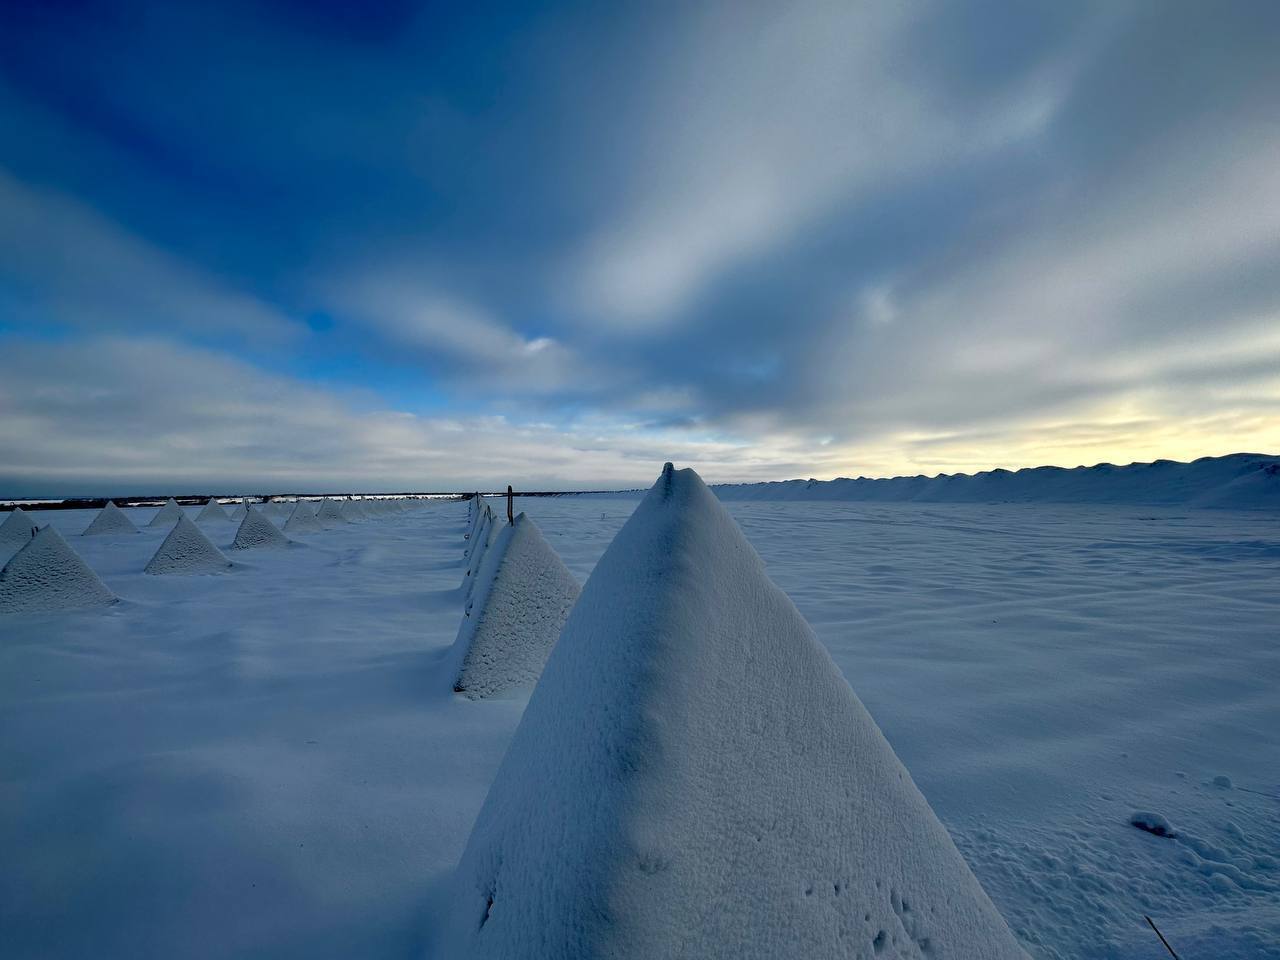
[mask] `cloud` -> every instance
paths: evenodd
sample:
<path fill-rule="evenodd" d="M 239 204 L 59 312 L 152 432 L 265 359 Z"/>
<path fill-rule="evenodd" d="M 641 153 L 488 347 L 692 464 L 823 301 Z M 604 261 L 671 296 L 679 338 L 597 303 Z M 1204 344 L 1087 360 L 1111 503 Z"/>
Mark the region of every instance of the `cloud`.
<path fill-rule="evenodd" d="M 37 318 L 91 330 L 179 330 L 212 337 L 231 336 L 252 344 L 279 343 L 298 336 L 300 325 L 254 297 L 230 288 L 132 235 L 69 197 L 23 183 L 0 167 L 0 283 L 18 305 L 10 310 L 28 312 Z"/>

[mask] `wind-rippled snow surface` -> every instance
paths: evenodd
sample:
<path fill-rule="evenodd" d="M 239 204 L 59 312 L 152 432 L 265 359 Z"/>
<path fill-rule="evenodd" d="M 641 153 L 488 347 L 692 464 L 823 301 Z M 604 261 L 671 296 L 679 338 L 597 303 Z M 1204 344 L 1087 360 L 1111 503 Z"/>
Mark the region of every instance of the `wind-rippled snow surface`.
<path fill-rule="evenodd" d="M 74 546 L 123 602 L 98 610 L 0 617 L 0 926 L 4 957 L 148 956 L 407 957 L 423 944 L 429 903 L 447 880 L 524 705 L 522 698 L 475 702 L 450 694 L 446 653 L 459 627 L 466 507 L 455 502 L 298 535 L 299 549 L 251 552 L 225 577 L 149 578 L 141 572 L 167 531 L 77 539 Z M 1280 957 L 1280 518 L 1271 513 L 1089 506 L 736 502 L 728 505 L 776 580 L 810 621 L 1027 949 L 1037 958 L 1157 958 L 1164 951 L 1141 917 L 1149 913 L 1183 958 Z M 584 580 L 637 499 L 587 497 L 519 500 L 578 580 Z M 93 512 L 33 513 L 72 535 L 84 529 Z M 199 524 L 220 548 L 230 546 L 235 523 Z M 1138 812 L 1170 826 L 1172 838 L 1132 826 Z M 140 528 L 154 511 L 126 510 Z"/>

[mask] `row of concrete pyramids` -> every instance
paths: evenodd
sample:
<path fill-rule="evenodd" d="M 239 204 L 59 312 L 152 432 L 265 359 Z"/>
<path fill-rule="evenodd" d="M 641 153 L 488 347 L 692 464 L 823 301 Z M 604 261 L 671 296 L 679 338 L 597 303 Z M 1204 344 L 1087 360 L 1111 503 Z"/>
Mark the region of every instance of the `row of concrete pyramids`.
<path fill-rule="evenodd" d="M 117 598 L 51 524 L 40 529 L 27 513 L 17 506 L 0 526 L 0 547 L 22 546 L 0 570 L 0 613 L 60 610 L 113 603 Z M 291 543 L 285 532 L 313 531 L 329 525 L 402 510 L 411 500 L 368 500 L 369 508 L 361 508 L 355 500 L 324 500 L 317 511 L 309 501 L 300 500 L 293 504 L 279 504 L 288 514 L 281 531 L 265 514 L 243 500 L 229 517 L 215 499 L 210 499 L 196 518 L 232 520 L 240 513 L 240 523 L 231 546 L 237 550 L 287 546 Z M 153 575 L 188 575 L 224 572 L 234 565 L 171 497 L 147 526 L 173 525 L 143 571 Z M 82 535 L 139 533 L 138 528 L 114 502 L 108 502 Z"/>
<path fill-rule="evenodd" d="M 606 551 L 581 591 L 546 572 L 560 562 L 529 520 L 497 525 L 486 505 L 472 505 L 468 528 L 469 612 L 456 644 L 461 693 L 503 673 L 502 664 L 526 655 L 537 683 L 470 835 L 440 920 L 438 956 L 484 958 L 547 957 L 950 957 L 971 960 L 1023 960 L 1027 957 L 874 722 L 790 599 L 769 580 L 762 561 L 727 511 L 694 472 L 669 465 Z M 542 631 L 567 599 L 570 610 L 544 654 Z M 503 636 L 485 634 L 488 616 L 507 629 Z M 530 615 L 548 604 L 553 616 Z"/>

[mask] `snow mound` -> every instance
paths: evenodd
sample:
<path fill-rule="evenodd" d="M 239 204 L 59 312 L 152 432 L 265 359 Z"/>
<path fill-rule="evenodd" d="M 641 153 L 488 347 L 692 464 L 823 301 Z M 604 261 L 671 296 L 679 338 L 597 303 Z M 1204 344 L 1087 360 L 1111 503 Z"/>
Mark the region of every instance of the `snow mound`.
<path fill-rule="evenodd" d="M 193 575 L 225 572 L 232 564 L 189 518 L 184 515 L 178 519 L 175 525 L 146 566 L 144 572 L 153 575 Z"/>
<path fill-rule="evenodd" d="M 216 498 L 210 498 L 198 514 L 196 520 L 200 521 L 207 520 L 225 520 L 229 519 L 226 513 L 218 502 Z"/>
<path fill-rule="evenodd" d="M 348 522 L 343 513 L 341 502 L 333 499 L 324 499 L 316 511 L 316 519 L 323 525 L 333 525 Z"/>
<path fill-rule="evenodd" d="M 230 520 L 243 520 L 247 514 L 248 508 L 248 503 L 247 499 L 243 498 L 236 505 L 230 515 Z"/>
<path fill-rule="evenodd" d="M 321 524 L 317 519 L 313 508 L 307 501 L 299 500 L 294 506 L 283 526 L 283 531 L 287 534 L 292 533 L 316 531 L 321 530 Z"/>
<path fill-rule="evenodd" d="M 532 520 L 522 513 L 498 532 L 491 547 L 487 549 L 453 649 L 453 690 L 475 700 L 492 696 L 513 687 L 535 684 L 581 589 Z"/>
<path fill-rule="evenodd" d="M 289 546 L 290 541 L 265 515 L 252 508 L 247 508 L 246 513 L 237 531 L 232 546 L 236 549 L 248 549 Z"/>
<path fill-rule="evenodd" d="M 149 523 L 148 527 L 167 527 L 175 523 L 184 512 L 179 504 L 171 497 L 160 509 Z"/>
<path fill-rule="evenodd" d="M 138 533 L 137 528 L 126 514 L 113 501 L 109 501 L 84 531 L 82 535 L 98 535 L 132 533 Z"/>
<path fill-rule="evenodd" d="M 25 544 L 0 571 L 0 613 L 41 612 L 110 604 L 117 599 L 53 526 L 46 526 Z"/>
<path fill-rule="evenodd" d="M 598 563 L 565 625 L 501 764 L 461 859 L 443 933 L 442 956 L 833 958 L 893 956 L 994 959 L 1026 956 L 878 728 L 791 601 L 767 577 L 763 563 L 730 516 L 694 472 L 668 466 Z"/>
<path fill-rule="evenodd" d="M 37 524 L 30 517 L 21 507 L 15 507 L 0 526 L 0 546 L 25 545 L 32 537 L 38 528 Z"/>

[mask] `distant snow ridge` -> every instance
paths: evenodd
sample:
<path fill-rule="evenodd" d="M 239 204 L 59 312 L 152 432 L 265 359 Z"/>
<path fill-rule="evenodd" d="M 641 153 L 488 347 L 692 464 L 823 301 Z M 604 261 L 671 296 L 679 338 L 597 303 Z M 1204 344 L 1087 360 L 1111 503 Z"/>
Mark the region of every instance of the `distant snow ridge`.
<path fill-rule="evenodd" d="M 110 604 L 117 599 L 52 525 L 39 530 L 0 570 L 0 613 L 44 612 Z"/>
<path fill-rule="evenodd" d="M 475 699 L 492 696 L 513 687 L 535 684 L 581 589 L 579 585 L 532 521 L 523 512 L 510 524 L 503 524 L 484 554 L 479 574 L 453 649 L 454 691 Z"/>
<path fill-rule="evenodd" d="M 15 507 L 0 526 L 0 546 L 24 545 L 31 539 L 38 527 L 28 514 L 19 507 Z"/>
<path fill-rule="evenodd" d="M 321 524 L 317 519 L 312 505 L 303 500 L 298 500 L 283 527 L 283 531 L 287 534 L 316 531 L 321 530 Z"/>
<path fill-rule="evenodd" d="M 1201 458 L 1190 463 L 1166 460 L 1117 466 L 1108 463 L 1070 468 L 1047 466 L 1012 471 L 1001 469 L 976 473 L 879 479 L 792 480 L 783 482 L 719 485 L 714 488 L 719 499 L 958 502 L 1045 502 L 1137 504 L 1252 509 L 1280 509 L 1280 457 L 1258 454 L 1236 454 Z"/>
<path fill-rule="evenodd" d="M 179 504 L 171 497 L 160 509 L 149 523 L 148 527 L 167 527 L 175 523 L 184 512 Z"/>
<path fill-rule="evenodd" d="M 138 533 L 137 528 L 126 514 L 117 506 L 112 501 L 108 501 L 90 524 L 83 532 L 84 536 L 95 535 Z"/>
<path fill-rule="evenodd" d="M 256 509 L 249 507 L 237 531 L 232 546 L 236 549 L 250 549 L 288 546 L 290 541 L 269 519 Z"/>
<path fill-rule="evenodd" d="M 198 514 L 196 520 L 200 521 L 207 520 L 225 520 L 229 519 L 226 513 L 216 498 L 210 498 Z"/>
<path fill-rule="evenodd" d="M 333 499 L 326 499 L 322 500 L 316 512 L 316 518 L 322 525 L 329 526 L 348 522 L 343 512 L 341 502 Z"/>
<path fill-rule="evenodd" d="M 145 568 L 144 573 L 155 575 L 194 575 L 220 573 L 230 569 L 231 563 L 191 520 L 185 516 L 180 517 Z"/>
<path fill-rule="evenodd" d="M 439 955 L 450 957 L 770 958 L 935 957 L 994 960 L 1026 956 L 874 722 L 792 603 L 774 584 L 734 521 L 692 470 L 674 471 L 669 464 L 592 572 L 545 666 L 481 810 L 457 870 Z"/>

